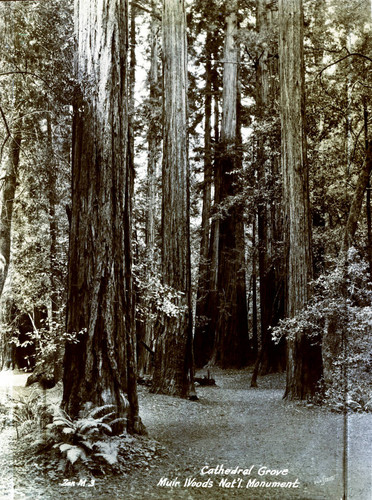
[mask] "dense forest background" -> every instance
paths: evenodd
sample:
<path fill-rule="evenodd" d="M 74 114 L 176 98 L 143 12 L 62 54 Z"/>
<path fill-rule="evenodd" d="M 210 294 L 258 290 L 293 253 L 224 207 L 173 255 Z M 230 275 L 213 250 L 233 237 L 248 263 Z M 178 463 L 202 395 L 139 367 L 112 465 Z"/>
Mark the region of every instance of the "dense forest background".
<path fill-rule="evenodd" d="M 253 366 L 251 386 L 257 386 L 257 375 L 287 370 L 285 398 L 331 403 L 332 407 L 371 410 L 370 375 L 372 241 L 370 176 L 372 161 L 370 141 L 372 72 L 371 6 L 368 0 L 280 0 L 217 0 L 129 2 L 122 0 L 40 0 L 0 2 L 0 115 L 1 180 L 0 221 L 1 367 L 34 371 L 28 380 L 50 388 L 63 379 L 62 407 L 74 419 L 86 403 L 115 405 L 119 432 L 123 416 L 130 432 L 144 432 L 138 413 L 137 379 L 150 380 L 152 391 L 196 399 L 195 370 L 205 367 L 238 368 Z"/>

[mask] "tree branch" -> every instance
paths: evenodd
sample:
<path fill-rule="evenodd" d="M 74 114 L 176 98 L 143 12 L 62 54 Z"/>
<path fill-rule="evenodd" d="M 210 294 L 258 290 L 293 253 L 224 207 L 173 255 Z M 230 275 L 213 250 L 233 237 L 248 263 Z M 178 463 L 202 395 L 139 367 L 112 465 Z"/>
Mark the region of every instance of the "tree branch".
<path fill-rule="evenodd" d="M 0 154 L 0 158 L 2 158 L 2 156 L 5 145 L 11 134 L 6 118 L 2 108 L 0 106 L 0 113 L 2 118 L 4 122 L 7 133 L 7 135 L 2 144 Z"/>
<path fill-rule="evenodd" d="M 150 10 L 139 3 L 137 2 L 133 2 L 132 0 L 131 4 L 141 10 L 153 16 L 159 20 L 161 20 L 161 16 L 158 12 Z"/>
<path fill-rule="evenodd" d="M 42 77 L 41 76 L 34 73 L 27 71 L 17 70 L 15 71 L 11 71 L 0 73 L 0 77 L 5 76 L 7 76 L 17 74 L 21 74 L 35 77 L 35 78 L 39 79 L 44 83 L 46 84 L 48 88 L 52 89 L 52 88 L 46 80 Z M 34 0 L 10 0 L 13 1 L 36 1 Z M 1 1 L 6 1 L 4 0 L 0 0 Z"/>
<path fill-rule="evenodd" d="M 372 58 L 369 57 L 363 54 L 356 52 L 352 53 L 348 53 L 348 54 L 329 64 L 323 68 L 319 71 L 318 76 L 320 76 L 325 70 L 334 65 L 348 58 L 353 56 L 357 56 L 365 59 L 371 62 L 372 62 Z"/>

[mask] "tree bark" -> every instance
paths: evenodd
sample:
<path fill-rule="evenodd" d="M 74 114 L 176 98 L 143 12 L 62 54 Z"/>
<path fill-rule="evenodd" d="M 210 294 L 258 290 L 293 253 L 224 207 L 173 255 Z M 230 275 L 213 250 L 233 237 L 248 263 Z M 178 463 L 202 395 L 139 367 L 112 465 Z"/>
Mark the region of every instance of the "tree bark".
<path fill-rule="evenodd" d="M 226 213 L 221 216 L 219 222 L 217 287 L 218 291 L 218 306 L 217 311 L 214 361 L 223 367 L 241 367 L 247 364 L 249 355 L 248 344 L 248 325 L 245 276 L 245 261 L 243 207 L 240 202 L 226 208 Z M 237 5 L 234 1 L 227 15 L 226 22 L 224 57 L 223 94 L 221 137 L 219 156 L 217 162 L 217 174 L 218 180 L 216 184 L 217 198 L 220 205 L 227 203 L 230 197 L 234 197 L 238 192 L 236 171 L 239 167 L 238 135 L 238 70 L 239 52 L 236 40 L 237 30 Z"/>
<path fill-rule="evenodd" d="M 368 185 L 372 168 L 372 143 L 370 143 L 366 152 L 366 159 L 359 175 L 352 202 L 350 208 L 348 218 L 345 229 L 341 250 L 341 254 L 346 253 L 352 244 L 356 230 L 362 206 L 365 191 Z"/>
<path fill-rule="evenodd" d="M 11 233 L 13 209 L 15 194 L 17 183 L 17 174 L 19 165 L 22 137 L 22 119 L 18 117 L 13 134 L 10 140 L 8 156 L 5 168 L 3 184 L 1 191 L 0 208 L 0 297 L 3 291 L 9 268 L 11 245 Z"/>
<path fill-rule="evenodd" d="M 282 369 L 285 362 L 285 352 L 283 344 L 277 345 L 272 341 L 269 329 L 277 324 L 283 311 L 282 305 L 283 301 L 282 271 L 275 256 L 278 251 L 275 241 L 282 240 L 282 235 L 278 233 L 278 221 L 281 212 L 280 201 L 273 196 L 268 199 L 267 192 L 274 192 L 274 183 L 279 174 L 276 164 L 277 159 L 272 157 L 268 152 L 276 149 L 276 144 L 270 144 L 268 136 L 259 130 L 257 134 L 258 147 L 257 156 L 257 167 L 260 198 L 258 205 L 258 245 L 260 289 L 261 335 L 261 348 L 259 368 L 261 375 Z M 257 66 L 256 87 L 257 119 L 260 126 L 265 125 L 265 121 L 272 118 L 272 109 L 278 93 L 278 88 L 273 82 L 273 77 L 278 71 L 276 59 L 269 57 L 269 47 L 265 46 L 262 52 Z M 274 14 L 268 1 L 264 0 L 257 0 L 256 7 L 256 22 L 257 30 L 261 37 L 267 37 L 274 29 Z"/>
<path fill-rule="evenodd" d="M 286 313 L 288 317 L 295 317 L 306 305 L 310 295 L 309 282 L 312 276 L 311 237 L 309 210 L 308 172 L 306 156 L 305 111 L 304 61 L 303 48 L 303 7 L 302 0 L 279 0 L 279 49 L 280 71 L 280 93 L 282 144 L 282 161 L 285 216 L 285 227 L 287 270 L 286 301 Z M 321 374 L 320 349 L 312 345 L 305 332 L 297 332 L 295 338 L 287 340 L 287 378 L 285 396 L 290 399 L 297 398 L 303 399 L 313 394 Z"/>
<path fill-rule="evenodd" d="M 146 257 L 146 267 L 145 271 L 148 279 L 152 277 L 158 268 L 156 250 L 156 229 L 157 207 L 157 197 L 156 190 L 159 150 L 159 142 L 158 133 L 159 121 L 157 117 L 156 109 L 159 104 L 158 76 L 159 56 L 158 37 L 159 23 L 155 14 L 156 8 L 154 0 L 152 2 L 152 10 L 150 40 L 151 49 L 149 79 L 150 115 L 147 135 L 148 147 L 147 176 L 146 209 L 146 227 L 145 231 Z M 152 351 L 154 348 L 154 321 L 147 317 L 142 322 L 137 329 L 138 365 L 139 374 L 148 374 L 152 373 L 153 367 L 153 356 L 145 346 L 148 346 Z"/>
<path fill-rule="evenodd" d="M 133 176 L 128 159 L 127 47 L 128 17 L 126 0 L 75 0 L 75 30 L 77 42 L 76 61 L 76 77 L 79 87 L 76 91 L 73 126 L 72 205 L 68 275 L 67 332 L 77 337 L 78 343 L 68 342 L 65 349 L 63 382 L 64 386 L 62 406 L 72 417 L 76 417 L 87 401 L 99 406 L 105 404 L 114 405 L 118 417 L 127 419 L 127 428 L 130 432 L 143 430 L 138 414 L 134 333 L 134 310 L 132 276 L 131 221 Z M 124 426 L 118 425 L 116 431 L 120 432 Z"/>
<path fill-rule="evenodd" d="M 209 253 L 210 231 L 211 199 L 212 177 L 212 140 L 211 136 L 212 128 L 212 65 L 211 61 L 212 55 L 212 33 L 208 31 L 205 44 L 206 60 L 205 69 L 206 73 L 205 94 L 205 101 L 204 108 L 205 112 L 204 133 L 204 170 L 202 214 L 200 248 L 199 277 L 196 310 L 196 320 L 194 342 L 195 364 L 198 367 L 202 367 L 209 361 L 213 347 L 214 332 L 210 331 L 210 319 L 208 313 L 208 300 L 210 285 L 210 268 Z"/>
<path fill-rule="evenodd" d="M 372 227 L 371 204 L 371 190 L 370 177 L 367 182 L 366 191 L 366 208 L 367 230 L 367 239 L 368 251 L 367 251 L 369 266 L 369 270 L 372 279 Z M 367 100 L 365 97 L 363 100 L 364 133 L 366 153 L 366 157 L 368 154 L 369 145 L 368 120 L 369 114 L 367 104 Z"/>
<path fill-rule="evenodd" d="M 156 340 L 153 391 L 184 397 L 188 397 L 193 390 L 192 327 L 189 209 L 189 179 L 187 121 L 187 59 L 186 18 L 183 0 L 163 0 L 163 124 L 162 205 L 162 274 L 163 284 L 178 295 L 172 300 L 177 309 L 175 314 L 164 314 L 162 329 Z"/>
<path fill-rule="evenodd" d="M 58 224 L 56 214 L 57 195 L 56 191 L 57 181 L 57 166 L 54 158 L 53 143 L 53 134 L 50 113 L 46 115 L 47 127 L 47 153 L 48 169 L 47 173 L 48 177 L 48 196 L 49 238 L 50 284 L 50 304 L 48 308 L 48 312 L 49 328 L 53 328 L 53 322 L 58 321 L 57 313 L 61 306 L 60 299 L 58 292 L 57 277 L 58 270 L 56 264 L 57 260 L 58 242 Z M 63 370 L 61 358 L 63 353 L 60 347 L 56 347 L 53 357 L 53 370 L 54 382 L 56 383 L 62 378 Z"/>

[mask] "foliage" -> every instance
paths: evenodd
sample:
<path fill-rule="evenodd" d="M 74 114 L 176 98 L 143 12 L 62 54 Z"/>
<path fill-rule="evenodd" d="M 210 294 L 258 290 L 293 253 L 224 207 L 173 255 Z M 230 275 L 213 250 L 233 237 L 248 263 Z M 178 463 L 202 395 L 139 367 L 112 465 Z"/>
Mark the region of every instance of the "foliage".
<path fill-rule="evenodd" d="M 142 300 L 137 303 L 137 320 L 142 321 L 151 321 L 153 322 L 160 321 L 163 315 L 171 318 L 175 318 L 179 317 L 184 309 L 181 300 L 183 295 L 182 292 L 175 290 L 171 287 L 163 284 L 159 273 L 154 272 L 146 275 L 146 266 L 140 263 L 135 265 L 133 272 L 137 290 Z"/>
<path fill-rule="evenodd" d="M 323 387 L 325 391 L 324 397 L 331 407 L 337 409 L 342 409 L 344 405 L 353 410 L 359 410 L 372 411 L 372 393 L 369 382 L 372 360 L 370 348 L 372 337 L 372 283 L 369 279 L 369 272 L 368 265 L 355 248 L 351 248 L 348 253 L 348 259 L 345 266 L 337 265 L 333 271 L 321 276 L 313 282 L 313 297 L 305 310 L 295 317 L 281 320 L 279 325 L 272 329 L 273 341 L 278 342 L 283 337 L 293 339 L 300 334 L 304 334 L 314 343 L 321 343 L 327 330 L 331 331 L 339 345 L 338 351 L 332 362 L 332 383 Z"/>
<path fill-rule="evenodd" d="M 58 449 L 62 454 L 66 454 L 66 458 L 72 465 L 79 459 L 84 462 L 94 458 L 101 457 L 111 465 L 117 462 L 118 445 L 118 441 L 105 441 L 105 437 L 112 432 L 112 426 L 121 419 L 112 418 L 115 414 L 113 405 L 106 405 L 99 407 L 91 408 L 87 405 L 85 410 L 81 411 L 78 419 L 74 420 L 69 417 L 66 412 L 59 408 L 55 410 L 53 422 L 47 425 L 48 432 L 46 437 L 50 441 L 55 441 L 53 447 Z"/>
<path fill-rule="evenodd" d="M 3 304 L 9 304 L 9 310 L 2 319 L 6 342 L 10 333 L 17 348 L 33 343 L 36 347 L 36 360 L 41 365 L 52 356 L 52 351 L 59 351 L 56 361 L 61 357 L 61 325 L 63 321 L 63 305 L 65 301 L 66 262 L 68 247 L 66 206 L 69 202 L 69 164 L 71 127 L 72 79 L 72 27 L 72 3 L 68 0 L 50 0 L 46 2 L 33 4 L 1 3 L 1 43 L 0 55 L 3 71 L 0 79 L 2 120 L 0 126 L 0 138 L 5 159 L 8 129 L 11 134 L 16 121 L 22 115 L 22 145 L 19 168 L 17 172 L 17 188 L 12 217 L 12 255 L 8 283 L 2 298 Z M 21 316 L 29 316 L 35 323 L 30 329 L 28 338 L 20 340 L 18 324 Z M 49 324 L 37 322 L 35 311 L 48 310 Z"/>
<path fill-rule="evenodd" d="M 32 391 L 27 396 L 19 396 L 16 398 L 12 398 L 11 402 L 12 416 L 12 421 L 16 428 L 17 436 L 18 438 L 31 432 L 43 429 L 50 419 L 50 408 L 42 394 L 37 391 Z"/>

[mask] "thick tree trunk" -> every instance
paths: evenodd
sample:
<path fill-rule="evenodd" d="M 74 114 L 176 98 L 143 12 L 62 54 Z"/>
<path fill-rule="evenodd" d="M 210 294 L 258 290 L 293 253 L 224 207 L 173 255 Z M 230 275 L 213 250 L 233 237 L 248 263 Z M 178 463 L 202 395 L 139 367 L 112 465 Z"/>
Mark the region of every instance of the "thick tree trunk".
<path fill-rule="evenodd" d="M 273 185 L 279 173 L 275 164 L 277 160 L 270 155 L 269 151 L 275 150 L 276 145 L 270 144 L 266 135 L 259 130 L 257 134 L 258 141 L 257 162 L 258 182 L 261 195 L 258 207 L 258 244 L 260 288 L 261 334 L 260 373 L 264 374 L 282 369 L 285 364 L 285 352 L 283 343 L 276 345 L 272 340 L 269 328 L 275 326 L 283 313 L 281 305 L 284 299 L 281 281 L 281 270 L 275 257 L 279 250 L 275 246 L 275 242 L 283 237 L 278 234 L 278 223 L 280 208 L 279 201 L 274 198 L 267 200 L 267 191 L 273 192 Z M 266 46 L 261 54 L 257 69 L 256 96 L 258 123 L 264 126 L 266 120 L 272 120 L 272 108 L 278 92 L 277 86 L 273 82 L 273 77 L 278 71 L 276 59 L 269 58 L 269 50 Z M 274 14 L 268 1 L 264 0 L 257 0 L 256 6 L 257 10 L 256 24 L 258 33 L 263 37 L 268 36 L 274 29 Z"/>
<path fill-rule="evenodd" d="M 290 318 L 296 315 L 305 307 L 309 297 L 309 282 L 312 276 L 311 239 L 309 211 L 308 174 L 306 157 L 305 115 L 304 61 L 303 50 L 303 9 L 302 0 L 279 0 L 279 43 L 282 145 L 282 161 L 285 216 L 285 230 L 287 262 L 286 313 Z M 306 332 L 298 332 L 294 339 L 287 339 L 287 379 L 285 395 L 288 398 L 305 398 L 313 393 L 321 374 L 320 348 L 311 345 L 311 341 L 307 339 Z"/>
<path fill-rule="evenodd" d="M 217 216 L 220 192 L 220 184 L 221 180 L 217 171 L 217 162 L 215 158 L 212 170 L 212 180 L 214 187 L 214 197 L 213 206 L 211 209 L 212 218 L 210 226 L 210 233 L 208 255 L 207 260 L 209 265 L 208 274 L 208 290 L 205 299 L 205 324 L 201 325 L 202 332 L 198 331 L 198 337 L 203 334 L 202 349 L 203 349 L 202 360 L 198 358 L 198 367 L 204 366 L 206 363 L 211 365 L 215 364 L 216 351 L 215 347 L 218 342 L 216 342 L 216 325 L 217 317 L 216 312 L 218 308 L 218 282 L 218 263 L 219 255 L 218 248 L 220 228 L 220 220 Z M 220 120 L 219 103 L 219 89 L 216 66 L 214 64 L 211 77 L 212 83 L 213 103 L 213 129 L 214 143 L 218 144 L 220 137 L 220 131 L 219 126 Z M 218 61 L 218 55 L 215 51 L 213 55 L 215 60 Z"/>
<path fill-rule="evenodd" d="M 248 329 L 245 272 L 243 208 L 240 204 L 233 204 L 221 218 L 219 222 L 218 259 L 218 273 L 217 278 L 218 300 L 214 361 L 224 367 L 240 367 L 246 365 L 248 361 Z M 218 189 L 218 202 L 222 204 L 227 201 L 229 197 L 237 195 L 237 176 L 234 172 L 238 169 L 240 156 L 237 147 L 238 132 L 237 127 L 238 118 L 237 114 L 238 62 L 238 48 L 236 40 L 237 30 L 237 20 L 236 3 L 234 2 L 226 19 L 225 45 L 224 52 L 223 105 L 220 151 L 217 163 Z"/>
<path fill-rule="evenodd" d="M 4 175 L 3 185 L 1 188 L 0 211 L 0 297 L 3 291 L 8 272 L 10 259 L 11 241 L 11 232 L 13 209 L 14 200 L 17 183 L 17 173 L 19 165 L 22 137 L 22 120 L 18 118 L 13 134 L 10 140 L 9 149 Z"/>
<path fill-rule="evenodd" d="M 170 287 L 179 296 L 172 301 L 177 309 L 176 313 L 164 314 L 162 329 L 157 335 L 155 352 L 155 366 L 153 380 L 153 391 L 187 397 L 193 389 L 192 327 L 189 210 L 189 180 L 187 122 L 187 59 L 186 18 L 183 0 L 163 0 L 163 119 L 164 123 L 163 136 L 162 195 L 162 276 L 164 285 Z"/>
<path fill-rule="evenodd" d="M 128 431 L 141 431 L 142 427 L 139 419 L 136 386 L 136 366 L 134 336 L 134 311 L 132 277 L 131 222 L 133 175 L 128 162 L 127 47 L 127 2 L 123 0 L 75 0 L 75 31 L 77 39 L 76 75 L 80 88 L 76 93 L 73 128 L 72 210 L 70 240 L 67 315 L 67 331 L 77 337 L 78 343 L 66 343 L 63 380 L 64 386 L 62 407 L 75 418 L 86 402 L 91 402 L 97 406 L 105 404 L 115 405 L 118 417 L 128 417 L 127 425 Z"/>

